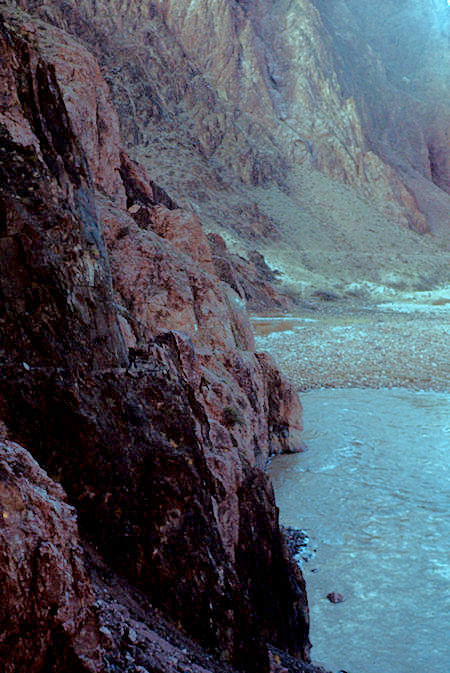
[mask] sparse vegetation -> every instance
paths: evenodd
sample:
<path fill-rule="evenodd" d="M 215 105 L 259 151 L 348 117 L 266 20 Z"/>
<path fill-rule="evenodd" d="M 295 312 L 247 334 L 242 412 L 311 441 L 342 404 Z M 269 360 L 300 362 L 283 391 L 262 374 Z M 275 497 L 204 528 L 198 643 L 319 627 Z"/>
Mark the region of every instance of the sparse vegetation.
<path fill-rule="evenodd" d="M 226 426 L 231 427 L 238 425 L 244 425 L 244 418 L 242 412 L 233 406 L 226 406 L 223 411 L 223 421 Z"/>

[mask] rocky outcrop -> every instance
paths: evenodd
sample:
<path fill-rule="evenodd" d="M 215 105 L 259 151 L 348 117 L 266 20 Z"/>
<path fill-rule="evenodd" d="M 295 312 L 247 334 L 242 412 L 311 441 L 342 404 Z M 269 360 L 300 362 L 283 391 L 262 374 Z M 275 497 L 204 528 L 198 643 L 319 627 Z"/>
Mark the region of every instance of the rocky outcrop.
<path fill-rule="evenodd" d="M 0 440 L 0 501 L 1 505 L 0 528 L 0 579 L 1 593 L 0 616 L 1 629 L 0 644 L 0 659 L 5 673 L 58 673 L 63 670 L 69 673 L 98 673 L 103 670 L 99 628 L 94 609 L 94 594 L 84 561 L 84 553 L 78 534 L 75 511 L 67 502 L 65 494 L 60 485 L 54 483 L 25 450 L 17 444 Z"/>
<path fill-rule="evenodd" d="M 3 10 L 0 23 L 2 75 L 0 177 L 1 220 L 0 250 L 5 272 L 1 277 L 0 416 L 11 432 L 66 489 L 70 502 L 78 508 L 82 533 L 90 538 L 112 566 L 145 592 L 155 604 L 202 643 L 243 671 L 263 671 L 269 668 L 266 641 L 308 660 L 308 610 L 302 576 L 290 563 L 278 525 L 271 485 L 263 471 L 269 453 L 300 449 L 301 409 L 297 396 L 267 356 L 253 353 L 251 331 L 238 294 L 216 276 L 209 244 L 196 217 L 180 210 L 167 194 L 151 183 L 120 147 L 117 118 L 92 55 L 61 31 L 13 10 Z"/>
<path fill-rule="evenodd" d="M 3 94 L 0 114 L 2 150 L 0 161 L 0 239 L 3 262 L 2 287 L 2 349 L 14 363 L 25 363 L 29 366 L 69 368 L 76 357 L 100 367 L 123 361 L 125 353 L 112 303 L 111 280 L 108 258 L 95 203 L 94 188 L 86 155 L 75 133 L 56 77 L 54 65 L 45 60 L 32 43 L 37 37 L 33 22 L 6 24 L 2 17 L 0 31 L 2 60 L 1 83 Z"/>
<path fill-rule="evenodd" d="M 284 293 L 281 288 L 277 288 L 278 277 L 281 273 L 273 270 L 267 265 L 263 256 L 256 250 L 250 251 L 247 258 L 230 253 L 224 240 L 219 234 L 209 233 L 208 238 L 212 252 L 212 256 L 215 270 L 219 278 L 233 289 L 245 303 L 249 310 L 255 312 L 270 312 L 274 310 L 292 310 L 295 306 L 295 301 Z"/>
<path fill-rule="evenodd" d="M 354 186 L 392 219 L 422 231 L 427 229 L 426 220 L 419 211 L 413 195 L 395 170 L 384 159 L 393 160 L 377 147 L 375 153 L 367 141 L 365 100 L 374 101 L 373 92 L 358 80 L 358 92 L 345 81 L 338 81 L 342 71 L 339 59 L 334 69 L 333 57 L 343 41 L 322 3 L 313 1 L 242 3 L 217 0 L 211 3 L 157 1 L 151 4 L 132 2 L 124 9 L 121 3 L 85 0 L 72 9 L 57 1 L 47 4 L 27 1 L 22 3 L 82 36 L 99 51 L 103 64 L 114 73 L 112 85 L 126 135 L 133 145 L 139 144 L 152 164 L 154 148 L 145 149 L 154 135 L 154 123 L 162 124 L 172 133 L 178 133 L 182 145 L 193 141 L 201 156 L 250 184 L 263 185 L 273 180 L 283 185 L 288 168 L 307 160 L 332 177 Z M 344 22 L 350 40 L 359 35 L 359 23 L 351 24 L 353 9 L 343 2 L 333 7 L 334 24 Z M 352 49 L 352 72 L 358 72 L 369 61 L 374 72 L 383 67 L 360 37 L 359 61 Z M 422 169 L 430 175 L 426 141 L 422 135 Z M 221 176 L 210 171 L 209 187 L 220 186 Z M 99 44 L 100 38 L 110 45 L 107 55 Z M 182 129 L 178 120 L 188 115 L 189 123 Z M 413 122 L 404 137 L 416 133 Z M 173 73 L 169 80 L 165 75 L 168 67 Z"/>

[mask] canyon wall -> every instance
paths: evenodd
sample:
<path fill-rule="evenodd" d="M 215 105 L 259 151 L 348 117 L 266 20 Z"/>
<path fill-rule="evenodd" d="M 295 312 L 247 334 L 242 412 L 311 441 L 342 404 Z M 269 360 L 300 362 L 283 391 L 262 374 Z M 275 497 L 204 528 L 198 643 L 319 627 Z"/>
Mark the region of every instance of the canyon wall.
<path fill-rule="evenodd" d="M 433 183 L 446 193 L 450 191 L 449 146 L 448 129 L 450 125 L 448 76 L 450 11 L 446 0 L 422 0 L 415 2 L 394 2 L 386 0 L 374 6 L 364 6 L 352 0 L 342 0 L 331 5 L 321 0 L 314 0 L 323 21 L 332 38 L 333 63 L 343 92 L 354 99 L 362 122 L 367 143 L 382 159 L 393 167 L 415 195 L 418 203 L 422 202 L 427 185 L 435 200 L 446 202 L 445 196 L 432 188 Z M 444 212 L 439 220 L 430 206 L 422 209 L 432 229 L 449 225 Z"/>
<path fill-rule="evenodd" d="M 442 251 L 449 246 L 448 143 L 448 89 L 439 57 L 446 58 L 447 8 L 444 1 L 424 0 L 417 10 L 387 1 L 365 13 L 357 3 L 302 0 L 243 2 L 219 0 L 208 2 L 157 0 L 149 3 L 83 0 L 75 5 L 58 1 L 21 0 L 20 5 L 77 37 L 94 52 L 109 85 L 129 155 L 147 168 L 152 179 L 181 207 L 198 214 L 207 232 L 221 235 L 234 254 L 249 262 L 256 251 L 263 254 L 272 271 L 280 271 L 271 293 L 258 297 L 246 292 L 246 300 L 251 310 L 262 310 L 276 295 L 275 307 L 292 305 L 291 298 L 331 285 L 345 292 L 362 281 L 368 288 L 399 283 L 409 289 L 431 288 L 448 280 L 448 261 Z M 409 254 L 409 263 L 398 262 L 406 248 Z"/>
<path fill-rule="evenodd" d="M 444 282 L 449 269 L 440 249 L 448 232 L 448 168 L 443 70 L 435 57 L 445 40 L 445 22 L 436 24 L 435 2 L 422 0 L 424 32 L 416 37 L 422 59 L 412 58 L 406 73 L 375 23 L 350 0 L 330 4 L 317 0 L 205 1 L 1 0 L 0 7 L 0 431 L 12 441 L 3 445 L 2 502 L 44 511 L 23 542 L 24 576 L 9 572 L 6 559 L 12 552 L 11 522 L 0 518 L 8 603 L 16 585 L 34 596 L 37 575 L 27 568 L 40 559 L 59 512 L 58 545 L 47 554 L 49 573 L 41 590 L 42 606 L 24 606 L 17 621 L 7 620 L 1 647 L 23 647 L 18 632 L 27 621 L 33 646 L 14 671 L 65 669 L 94 670 L 106 666 L 88 576 L 73 516 L 58 481 L 77 510 L 81 534 L 111 568 L 144 593 L 162 613 L 221 658 L 244 672 L 269 669 L 267 642 L 298 657 L 301 670 L 309 671 L 308 609 L 302 573 L 290 561 L 279 529 L 272 488 L 263 470 L 270 454 L 301 450 L 301 407 L 296 393 L 267 354 L 255 353 L 246 310 L 290 310 L 298 298 L 285 290 L 340 280 L 351 287 L 355 279 L 379 283 L 397 277 L 399 263 L 412 287 Z M 403 4 L 397 14 L 387 0 L 379 8 L 388 36 L 398 31 L 401 46 L 418 20 Z M 51 508 L 42 495 L 44 489 L 52 496 Z"/>
<path fill-rule="evenodd" d="M 118 118 L 95 58 L 71 36 L 16 9 L 3 7 L 0 20 L 1 79 L 0 222 L 1 277 L 0 414 L 6 436 L 20 442 L 64 489 L 78 512 L 81 531 L 113 567 L 149 596 L 152 603 L 219 657 L 246 671 L 268 671 L 267 641 L 308 662 L 308 610 L 303 577 L 289 558 L 279 527 L 272 489 L 264 470 L 269 454 L 301 449 L 301 407 L 296 392 L 282 376 L 268 355 L 253 352 L 253 338 L 241 296 L 216 275 L 212 251 L 197 217 L 180 209 L 127 154 L 121 143 Z M 33 670 L 60 670 L 52 627 L 43 623 L 35 634 L 40 649 Z M 56 598 L 43 594 L 43 611 L 67 599 L 69 605 L 55 608 L 61 616 L 77 609 L 77 598 L 55 583 Z M 43 526 L 28 543 L 23 570 L 52 536 Z M 78 621 L 66 635 L 70 651 L 79 652 L 77 632 L 83 627 L 83 613 L 78 609 Z M 17 624 L 6 619 L 5 634 L 17 639 Z M 92 666 L 99 666 L 94 623 Z M 52 561 L 62 573 L 66 559 L 53 555 Z M 11 459 L 20 458 L 22 450 L 9 443 Z M 12 671 L 29 671 L 25 657 Z M 34 584 L 21 590 L 36 599 Z M 63 498 L 57 486 L 47 486 L 49 491 Z M 67 670 L 79 670 L 76 656 Z"/>

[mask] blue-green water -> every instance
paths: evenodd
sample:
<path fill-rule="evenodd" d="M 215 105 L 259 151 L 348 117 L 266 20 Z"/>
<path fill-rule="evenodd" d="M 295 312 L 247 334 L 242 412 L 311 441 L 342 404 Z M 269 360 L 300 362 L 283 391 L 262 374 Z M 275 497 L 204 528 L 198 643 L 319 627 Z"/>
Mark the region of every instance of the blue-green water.
<path fill-rule="evenodd" d="M 401 390 L 353 390 L 320 390 L 303 394 L 306 453 L 275 458 L 270 467 L 282 524 L 304 528 L 311 537 L 311 546 L 318 551 L 303 567 L 310 602 L 312 658 L 336 670 L 344 669 L 350 673 L 449 673 L 450 662 L 450 394 Z M 325 597 L 331 591 L 343 593 L 345 602 L 333 605 Z"/>

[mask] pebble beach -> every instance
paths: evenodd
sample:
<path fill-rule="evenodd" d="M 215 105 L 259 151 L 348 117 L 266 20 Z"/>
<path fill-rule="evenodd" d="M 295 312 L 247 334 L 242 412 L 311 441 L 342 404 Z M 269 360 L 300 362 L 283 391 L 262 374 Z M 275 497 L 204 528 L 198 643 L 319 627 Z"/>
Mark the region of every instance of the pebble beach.
<path fill-rule="evenodd" d="M 252 316 L 252 323 L 255 333 L 257 350 L 271 353 L 285 374 L 292 379 L 300 392 L 318 388 L 407 388 L 415 390 L 447 391 L 450 385 L 450 303 L 432 306 L 392 304 L 364 306 L 344 305 L 306 309 L 295 315 L 275 316 Z"/>

